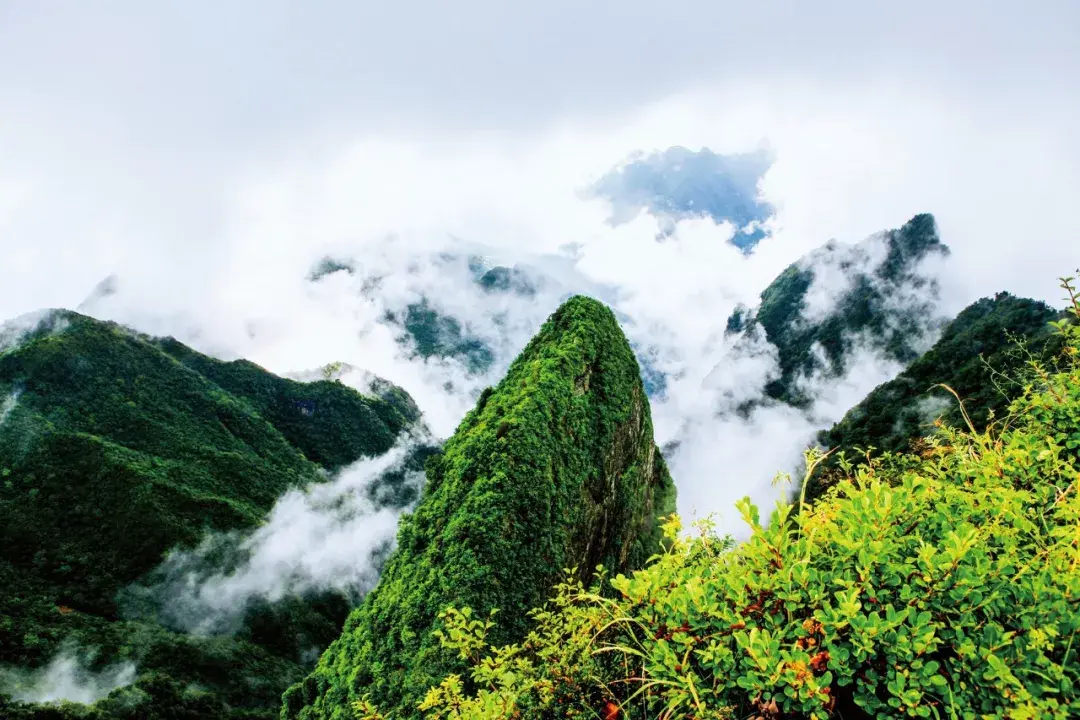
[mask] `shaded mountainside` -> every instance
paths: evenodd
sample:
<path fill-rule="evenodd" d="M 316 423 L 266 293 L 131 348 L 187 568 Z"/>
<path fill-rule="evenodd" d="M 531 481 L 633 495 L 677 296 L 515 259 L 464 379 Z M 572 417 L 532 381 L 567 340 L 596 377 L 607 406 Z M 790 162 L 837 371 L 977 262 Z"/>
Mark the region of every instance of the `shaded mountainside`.
<path fill-rule="evenodd" d="M 816 374 L 842 376 L 857 344 L 864 344 L 888 358 L 906 365 L 918 357 L 930 322 L 934 320 L 937 284 L 919 270 L 921 262 L 929 257 L 946 255 L 949 249 L 940 241 L 933 216 L 926 214 L 917 215 L 899 229 L 887 231 L 853 246 L 830 242 L 789 267 L 762 292 L 757 309 L 739 308 L 728 318 L 727 333 L 752 338 L 760 332 L 777 350 L 780 375 L 765 388 L 769 397 L 798 406 L 806 405 L 808 398 L 799 386 L 800 379 Z"/>
<path fill-rule="evenodd" d="M 548 321 L 511 366 L 503 382 L 483 395 L 438 456 L 429 462 L 424 495 L 414 514 L 401 520 L 397 547 L 376 587 L 349 618 L 341 638 L 326 651 L 314 673 L 284 694 L 284 718 L 349 718 L 349 703 L 367 695 L 383 712 L 399 718 L 416 716 L 416 704 L 434 681 L 462 667 L 455 653 L 442 649 L 432 631 L 439 626 L 438 614 L 449 605 L 467 605 L 483 615 L 491 608 L 501 609 L 499 639 L 507 643 L 521 638 L 527 625 L 526 610 L 542 602 L 564 568 L 576 567 L 587 576 L 597 564 L 621 570 L 637 567 L 659 548 L 660 534 L 655 518 L 674 510 L 674 487 L 652 435 L 650 412 L 636 360 L 611 311 L 596 301 L 578 296 L 567 301 Z"/>
<path fill-rule="evenodd" d="M 419 409 L 405 391 L 384 381 L 376 388 L 376 397 L 364 396 L 338 383 L 326 381 L 300 382 L 275 376 L 246 360 L 224 362 L 195 352 L 172 338 L 156 341 L 162 349 L 185 365 L 226 391 L 249 402 L 259 414 L 312 462 L 331 471 L 354 462 L 359 458 L 383 453 L 392 445 L 405 426 L 419 419 Z"/>
<path fill-rule="evenodd" d="M 42 315 L 39 323 L 6 326 L 0 336 L 0 575 L 6 589 L 0 604 L 0 665 L 39 667 L 68 640 L 101 648 L 99 663 L 129 658 L 161 675 L 153 682 L 229 686 L 215 702 L 264 707 L 301 671 L 293 651 L 282 656 L 239 640 L 185 638 L 150 624 L 118 622 L 117 591 L 156 566 L 170 547 L 195 545 L 207 531 L 225 531 L 256 526 L 286 489 L 325 479 L 325 472 L 389 449 L 397 437 L 419 419 L 418 409 L 400 389 L 382 397 L 368 397 L 334 382 L 302 383 L 274 376 L 249 362 L 219 362 L 169 339 L 155 339 L 72 312 L 54 311 Z M 298 602 L 279 619 L 306 639 L 326 644 L 332 637 L 348 606 L 326 598 L 324 608 Z"/>
<path fill-rule="evenodd" d="M 491 370 L 496 358 L 495 350 L 489 340 L 479 336 L 470 317 L 456 317 L 438 307 L 437 298 L 422 297 L 419 301 L 408 304 L 403 310 L 387 311 L 383 319 L 390 326 L 398 329 L 397 340 L 400 345 L 411 350 L 414 356 L 426 358 L 455 359 L 461 362 L 469 373 L 481 374 Z M 515 296 L 531 299 L 550 280 L 534 269 L 489 265 L 485 259 L 477 256 L 462 257 L 449 254 L 442 254 L 436 258 L 436 264 L 443 264 L 448 268 L 463 264 L 471 283 L 485 296 Z M 496 310 L 495 325 L 500 326 L 503 310 Z"/>
<path fill-rule="evenodd" d="M 398 344 L 413 355 L 424 358 L 455 359 L 461 362 L 470 373 L 481 374 L 490 369 L 494 361 L 494 351 L 487 341 L 477 335 L 467 318 L 463 320 L 445 312 L 426 296 L 399 308 L 387 309 L 382 321 L 395 330 Z M 501 266 L 490 267 L 481 257 L 439 253 L 431 261 L 449 272 L 463 271 L 479 291 L 490 294 L 512 294 L 530 297 L 534 295 L 541 280 L 520 269 Z M 309 282 L 318 282 L 337 273 L 356 274 L 357 263 L 349 258 L 336 258 L 327 256 L 316 263 L 308 274 Z M 378 287 L 378 277 L 366 279 L 367 291 L 372 291 Z"/>
<path fill-rule="evenodd" d="M 932 434 L 934 421 L 939 418 L 951 427 L 963 427 L 965 422 L 958 403 L 945 389 L 933 387 L 944 383 L 957 392 L 971 421 L 977 430 L 983 430 L 992 419 L 1001 419 L 1007 414 L 1009 404 L 1024 391 L 1017 378 L 1022 377 L 1032 359 L 1045 363 L 1060 354 L 1062 340 L 1049 323 L 1063 318 L 1062 314 L 1041 302 L 1000 293 L 992 298 L 984 298 L 969 306 L 947 325 L 936 344 L 892 380 L 879 386 L 829 430 L 821 432 L 817 440 L 824 446 L 847 451 L 849 457 L 857 453 L 856 448 L 893 452 L 909 451 L 913 440 Z M 819 495 L 826 483 L 811 484 L 807 495 Z"/>
<path fill-rule="evenodd" d="M 487 371 L 494 363 L 494 352 L 487 343 L 470 332 L 467 324 L 450 315 L 445 314 L 434 307 L 426 297 L 419 302 L 409 304 L 402 313 L 388 312 L 384 318 L 387 323 L 401 328 L 398 338 L 399 345 L 413 347 L 414 354 L 424 358 L 454 358 L 460 361 L 470 373 L 478 374 Z"/>

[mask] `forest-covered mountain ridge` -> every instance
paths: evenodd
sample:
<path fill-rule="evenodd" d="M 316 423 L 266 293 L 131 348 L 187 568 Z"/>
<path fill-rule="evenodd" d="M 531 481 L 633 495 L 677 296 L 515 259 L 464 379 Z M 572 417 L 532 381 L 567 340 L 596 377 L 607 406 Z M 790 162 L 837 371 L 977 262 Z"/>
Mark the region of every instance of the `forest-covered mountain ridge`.
<path fill-rule="evenodd" d="M 418 717 L 417 702 L 440 675 L 461 669 L 463 659 L 439 646 L 437 630 L 442 624 L 439 614 L 447 605 L 469 605 L 482 612 L 499 607 L 506 619 L 497 636 L 510 643 L 522 638 L 527 626 L 526 610 L 542 602 L 564 567 L 579 567 L 584 576 L 599 564 L 625 570 L 642 566 L 661 540 L 658 518 L 674 511 L 674 486 L 653 436 L 650 411 L 636 359 L 611 310 L 594 300 L 577 295 L 564 302 L 517 357 L 502 382 L 485 393 L 444 446 L 442 454 L 428 463 L 426 483 L 419 506 L 400 525 L 397 545 L 376 588 L 350 616 L 341 638 L 326 651 L 313 674 L 284 694 L 283 718 L 341 718 L 349 704 L 368 697 L 398 717 Z"/>
<path fill-rule="evenodd" d="M 254 610 L 238 637 L 200 638 L 176 632 L 151 620 L 128 619 L 118 604 L 118 592 L 156 567 L 170 549 L 197 546 L 207 535 L 257 528 L 278 498 L 290 489 L 326 481 L 329 474 L 359 459 L 383 454 L 421 420 L 416 405 L 404 391 L 382 383 L 378 395 L 366 396 L 340 383 L 325 381 L 303 383 L 276 376 L 247 361 L 224 362 L 197 352 L 172 339 L 154 338 L 68 310 L 41 312 L 4 325 L 0 333 L 0 574 L 5 589 L 0 605 L 0 667 L 40 668 L 73 648 L 97 653 L 88 662 L 90 669 L 137 664 L 140 674 L 117 702 L 131 707 L 132 717 L 155 717 L 187 706 L 213 718 L 263 709 L 271 716 L 281 690 L 303 672 L 301 657 L 312 644 L 325 646 L 338 631 L 348 607 L 342 597 L 326 596 Z M 188 700 L 180 699 L 194 685 L 205 689 Z"/>

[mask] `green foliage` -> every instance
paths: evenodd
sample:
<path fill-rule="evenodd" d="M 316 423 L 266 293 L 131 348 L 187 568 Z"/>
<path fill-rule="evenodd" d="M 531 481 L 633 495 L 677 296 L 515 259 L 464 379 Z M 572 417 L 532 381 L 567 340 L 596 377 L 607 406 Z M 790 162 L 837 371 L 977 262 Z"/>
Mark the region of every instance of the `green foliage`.
<path fill-rule="evenodd" d="M 766 524 L 748 498 L 737 506 L 752 535 L 738 547 L 716 537 L 706 523 L 694 537 L 680 534 L 677 519 L 667 525 L 670 547 L 645 568 L 587 589 L 577 578 L 566 581 L 545 609 L 533 612 L 533 630 L 513 645 L 487 639 L 496 633 L 460 610 L 451 610 L 445 646 L 475 659 L 469 671 L 450 674 L 428 692 L 422 707 L 430 718 L 797 718 L 853 717 L 1066 718 L 1080 715 L 1080 361 L 1080 334 L 1075 325 L 1060 323 L 1065 345 L 1060 366 L 1037 376 L 1010 408 L 1010 422 L 985 432 L 945 430 L 922 457 L 885 455 L 858 466 L 842 463 L 846 477 L 815 504 L 779 502 Z M 608 584 L 619 594 L 611 598 L 597 591 Z M 807 459 L 812 472 L 820 456 Z"/>
<path fill-rule="evenodd" d="M 0 582 L 6 591 L 0 595 L 0 633 L 4 665 L 28 667 L 45 663 L 60 649 L 71 646 L 97 651 L 97 658 L 90 668 L 128 661 L 136 663 L 138 675 L 135 685 L 115 691 L 116 697 L 98 702 L 94 708 L 70 703 L 64 710 L 6 702 L 0 692 L 0 718 L 131 718 L 146 719 L 192 717 L 228 720 L 239 718 L 275 718 L 281 690 L 302 677 L 306 669 L 290 653 L 263 642 L 264 638 L 224 637 L 197 637 L 169 631 L 154 623 L 115 620 L 79 611 L 57 602 L 53 587 L 0 560 Z M 203 688 L 193 696 L 192 687 Z"/>
<path fill-rule="evenodd" d="M 505 379 L 467 415 L 440 455 L 429 461 L 424 495 L 414 514 L 401 520 L 397 549 L 388 561 L 379 583 L 350 617 L 341 638 L 326 651 L 314 673 L 284 695 L 283 718 L 348 718 L 350 703 L 365 702 L 396 718 L 417 716 L 416 706 L 434 681 L 464 666 L 460 654 L 442 649 L 435 631 L 454 633 L 454 626 L 444 627 L 438 615 L 447 605 L 474 607 L 480 613 L 499 606 L 506 618 L 491 635 L 498 642 L 512 642 L 524 636 L 528 627 L 526 612 L 545 598 L 564 567 L 593 568 L 600 564 L 619 569 L 641 566 L 660 540 L 655 518 L 673 508 L 674 489 L 661 456 L 654 443 L 649 409 L 633 354 L 610 310 L 593 300 L 578 296 L 567 301 L 548 321 L 511 366 Z"/>
<path fill-rule="evenodd" d="M 388 383 L 381 382 L 377 396 L 364 396 L 339 383 L 327 379 L 305 383 L 278 377 L 246 360 L 224 362 L 198 353 L 170 338 L 157 342 L 164 351 L 224 390 L 246 401 L 292 445 L 300 450 L 308 460 L 331 470 L 350 464 L 361 457 L 377 455 L 387 451 L 405 428 L 419 419 L 420 411 L 406 392 Z M 335 364 L 328 366 L 332 373 Z"/>
<path fill-rule="evenodd" d="M 339 599 L 325 597 L 252 610 L 249 623 L 238 639 L 194 640 L 148 623 L 119 622 L 116 593 L 156 566 L 169 548 L 195 544 L 210 530 L 224 531 L 257 525 L 286 489 L 324 479 L 325 471 L 386 450 L 419 414 L 406 393 L 388 386 L 380 397 L 366 397 L 337 382 L 299 383 L 274 376 L 249 362 L 222 362 L 199 354 L 171 339 L 157 340 L 74 313 L 56 311 L 18 343 L 0 353 L 0 403 L 9 400 L 10 409 L 0 427 L 0 582 L 0 664 L 31 668 L 45 663 L 66 640 L 99 648 L 102 660 L 137 658 L 140 669 L 157 673 L 159 686 L 196 684 L 213 689 L 222 712 L 272 711 L 282 690 L 304 673 L 296 644 L 297 637 L 323 648 L 336 635 L 347 611 Z M 157 712 L 142 703 L 140 718 Z"/>
<path fill-rule="evenodd" d="M 995 418 L 1000 419 L 1006 415 L 1010 402 L 1022 393 L 1033 362 L 1046 364 L 1060 353 L 1062 335 L 1054 332 L 1050 322 L 1060 315 L 1044 303 L 1000 293 L 993 298 L 984 298 L 970 305 L 945 327 L 941 337 L 934 346 L 892 380 L 876 388 L 831 429 L 820 434 L 818 440 L 823 445 L 853 453 L 873 447 L 880 451 L 898 452 L 908 450 L 914 440 L 933 433 L 934 421 L 941 419 L 946 425 L 957 426 L 964 424 L 959 405 L 940 385 L 946 385 L 958 394 L 975 428 L 981 431 Z M 818 495 L 828 483 L 817 482 L 811 489 L 811 497 Z"/>
<path fill-rule="evenodd" d="M 437 686 L 431 688 L 418 708 L 432 720 L 455 720 L 462 718 L 512 717 L 533 712 L 568 718 L 595 718 L 606 700 L 596 682 L 604 668 L 612 665 L 603 656 L 594 654 L 593 638 L 603 631 L 608 618 L 592 611 L 595 605 L 610 605 L 610 601 L 593 592 L 588 592 L 572 570 L 564 581 L 556 586 L 555 594 L 547 608 L 529 613 L 536 626 L 521 643 L 496 647 L 489 645 L 488 635 L 495 625 L 491 618 L 485 621 L 471 620 L 470 608 L 450 609 L 444 614 L 449 632 L 439 637 L 445 648 L 458 651 L 460 657 L 470 661 L 469 679 L 476 694 L 470 694 L 465 680 L 458 674 L 449 675 Z M 371 706 L 354 707 L 372 712 Z"/>

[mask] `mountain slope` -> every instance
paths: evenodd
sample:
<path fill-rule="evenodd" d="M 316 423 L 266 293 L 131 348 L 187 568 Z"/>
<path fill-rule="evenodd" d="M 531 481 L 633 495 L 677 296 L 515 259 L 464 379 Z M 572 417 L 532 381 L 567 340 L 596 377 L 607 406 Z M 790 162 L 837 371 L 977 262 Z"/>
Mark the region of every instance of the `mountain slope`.
<path fill-rule="evenodd" d="M 1001 419 L 1006 415 L 1010 402 L 1021 394 L 1023 389 L 1017 378 L 1022 376 L 1030 360 L 1047 361 L 1061 352 L 1061 336 L 1048 324 L 1062 315 L 1042 302 L 1000 293 L 994 297 L 981 299 L 966 308 L 945 327 L 940 338 L 931 349 L 914 361 L 894 379 L 877 387 L 828 431 L 821 432 L 817 440 L 824 446 L 848 451 L 849 457 L 859 448 L 875 447 L 878 451 L 899 452 L 909 450 L 913 440 L 931 434 L 933 422 L 940 417 L 950 427 L 962 427 L 965 423 L 959 405 L 946 390 L 933 387 L 943 383 L 955 390 L 963 401 L 965 411 L 977 430 L 983 430 L 992 418 Z M 811 484 L 808 496 L 819 495 L 826 483 Z"/>
<path fill-rule="evenodd" d="M 0 332 L 0 403 L 0 575 L 9 591 L 0 602 L 0 664 L 28 667 L 43 664 L 68 638 L 103 647 L 102 663 L 110 653 L 137 652 L 142 664 L 169 666 L 159 653 L 176 653 L 182 644 L 189 658 L 204 651 L 236 653 L 238 675 L 245 675 L 243 658 L 275 663 L 278 688 L 247 696 L 248 702 L 264 703 L 300 672 L 294 657 L 273 658 L 263 649 L 218 643 L 214 650 L 143 624 L 118 624 L 117 591 L 155 567 L 169 548 L 195 545 L 206 533 L 256 526 L 286 489 L 324 479 L 324 471 L 389 449 L 396 437 L 419 418 L 416 407 L 404 392 L 393 390 L 390 400 L 366 396 L 333 382 L 300 383 L 274 376 L 248 362 L 226 363 L 201 355 L 172 340 L 158 340 L 72 312 L 54 311 L 16 332 L 13 325 Z M 306 608 L 296 607 L 297 619 L 334 632 L 334 618 L 308 616 Z M 212 674 L 184 681 L 229 682 Z M 344 608 L 333 606 L 329 615 L 341 618 Z"/>
<path fill-rule="evenodd" d="M 386 312 L 385 321 L 392 326 L 400 326 L 402 330 L 397 339 L 401 345 L 414 348 L 416 355 L 425 358 L 453 358 L 461 361 L 470 373 L 482 373 L 489 369 L 494 361 L 493 351 L 483 340 L 472 335 L 468 327 L 453 316 L 442 313 L 431 305 L 427 298 L 423 298 L 420 302 L 409 304 L 402 313 Z"/>
<path fill-rule="evenodd" d="M 393 717 L 415 717 L 415 705 L 435 679 L 461 666 L 455 655 L 440 648 L 432 632 L 439 624 L 437 614 L 450 605 L 468 605 L 481 614 L 496 606 L 504 612 L 500 636 L 505 642 L 520 638 L 526 626 L 525 611 L 542 600 L 564 567 L 576 567 L 585 576 L 599 563 L 622 570 L 638 566 L 660 546 L 655 518 L 674 509 L 674 487 L 653 439 L 650 412 L 634 356 L 612 313 L 600 303 L 580 296 L 568 300 L 548 321 L 511 366 L 503 382 L 484 393 L 437 458 L 429 462 L 424 495 L 415 513 L 402 520 L 396 548 L 377 586 L 350 617 L 341 638 L 326 651 L 313 674 L 284 694 L 284 718 L 348 718 L 348 703 L 366 695 Z"/>
<path fill-rule="evenodd" d="M 171 338 L 156 341 L 161 349 L 224 390 L 249 402 L 261 417 L 269 423 L 309 460 L 330 471 L 349 464 L 361 457 L 381 454 L 391 446 L 404 427 L 420 418 L 419 410 L 406 392 L 383 381 L 372 397 L 353 392 L 339 383 L 320 381 L 303 383 L 275 376 L 246 360 L 224 362 L 198 353 Z"/>
<path fill-rule="evenodd" d="M 64 588 L 64 600 L 71 606 L 109 613 L 114 589 L 150 568 L 170 546 L 197 541 L 205 528 L 226 529 L 256 524 L 286 488 L 319 479 L 318 466 L 303 454 L 308 450 L 331 468 L 386 450 L 418 413 L 406 396 L 395 406 L 334 383 L 303 384 L 273 376 L 250 363 L 226 363 L 202 356 L 173 341 L 155 342 L 115 326 L 72 313 L 56 313 L 50 321 L 60 332 L 43 330 L 0 357 L 0 394 L 17 399 L 0 432 L 0 463 L 5 479 L 0 514 L 6 559 L 31 565 Z M 350 417 L 351 439 L 341 431 L 342 417 Z M 101 521 L 122 512 L 116 522 Z"/>
<path fill-rule="evenodd" d="M 940 241 L 933 216 L 921 213 L 900 228 L 875 235 L 854 246 L 830 242 L 789 267 L 762 292 L 757 309 L 739 308 L 728 318 L 727 334 L 742 334 L 740 340 L 749 341 L 761 335 L 778 350 L 779 374 L 765 389 L 769 397 L 801 407 L 810 401 L 799 382 L 812 375 L 841 376 L 856 346 L 864 346 L 905 365 L 918 357 L 925 336 L 935 319 L 936 283 L 921 271 L 921 263 L 928 258 L 947 255 L 949 249 Z"/>

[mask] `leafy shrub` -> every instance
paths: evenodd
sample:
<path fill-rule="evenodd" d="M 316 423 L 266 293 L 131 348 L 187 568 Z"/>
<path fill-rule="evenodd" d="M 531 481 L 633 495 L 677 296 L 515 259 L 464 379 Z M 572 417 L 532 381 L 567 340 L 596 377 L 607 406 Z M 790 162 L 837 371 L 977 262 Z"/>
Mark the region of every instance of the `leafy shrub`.
<path fill-rule="evenodd" d="M 533 629 L 520 643 L 490 647 L 491 619 L 480 621 L 464 610 L 448 609 L 443 644 L 473 661 L 468 675 L 451 675 L 429 692 L 421 706 L 430 718 L 742 718 L 899 716 L 957 718 L 1065 718 L 1080 715 L 1080 365 L 1080 330 L 1058 322 L 1066 347 L 1058 370 L 1037 375 L 1010 409 L 1009 421 L 996 431 L 946 430 L 919 456 L 885 455 L 858 466 L 843 462 L 844 479 L 815 504 L 780 502 L 765 525 L 748 498 L 737 505 L 752 537 L 738 547 L 717 537 L 707 523 L 692 538 L 681 535 L 677 518 L 666 524 L 670 547 L 641 571 L 600 581 L 590 590 L 572 577 L 558 587 L 554 601 L 532 613 Z M 361 701 L 358 717 L 379 718 L 378 708 Z M 1080 307 L 1067 279 L 1074 315 Z M 809 453 L 810 473 L 822 456 Z"/>

